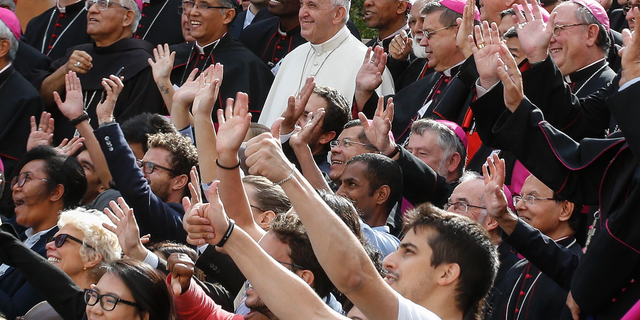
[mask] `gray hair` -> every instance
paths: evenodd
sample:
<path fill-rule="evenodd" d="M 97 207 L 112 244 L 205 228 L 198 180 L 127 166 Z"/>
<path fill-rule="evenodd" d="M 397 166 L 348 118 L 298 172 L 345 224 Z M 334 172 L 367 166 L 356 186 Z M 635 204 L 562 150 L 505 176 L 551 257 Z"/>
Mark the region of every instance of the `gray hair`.
<path fill-rule="evenodd" d="M 340 6 L 344 7 L 346 9 L 346 13 L 344 18 L 343 19 L 342 23 L 346 24 L 349 19 L 350 8 L 351 6 L 351 1 L 349 0 L 331 0 L 331 1 L 333 8 Z"/>
<path fill-rule="evenodd" d="M 461 160 L 456 170 L 456 175 L 459 177 L 463 175 L 465 167 L 467 155 L 466 150 L 461 140 L 450 128 L 443 124 L 432 119 L 421 119 L 414 122 L 411 127 L 411 134 L 417 134 L 421 136 L 427 131 L 438 134 L 436 142 L 443 152 L 443 161 L 449 158 L 456 152 L 460 154 Z"/>
<path fill-rule="evenodd" d="M 580 23 L 585 23 L 587 26 L 593 24 L 597 25 L 599 29 L 595 44 L 602 50 L 605 56 L 607 56 L 611 45 L 611 40 L 608 35 L 607 29 L 602 23 L 598 21 L 588 8 L 578 3 L 573 2 L 579 7 L 575 11 L 575 15 Z"/>
<path fill-rule="evenodd" d="M 132 31 L 132 33 L 135 33 L 141 19 L 141 13 L 140 8 L 136 2 L 135 0 L 120 0 L 120 4 L 130 9 L 131 10 L 135 13 L 135 17 L 131 27 Z"/>
<path fill-rule="evenodd" d="M 7 25 L 2 21 L 0 19 L 0 39 L 7 39 L 10 43 L 10 47 L 8 52 L 6 56 L 6 58 L 8 62 L 12 62 L 15 58 L 17 50 L 18 50 L 19 42 L 18 40 Z"/>
<path fill-rule="evenodd" d="M 12 0 L 0 0 L 0 7 L 6 8 L 12 11 L 12 12 L 15 11 L 15 2 Z"/>

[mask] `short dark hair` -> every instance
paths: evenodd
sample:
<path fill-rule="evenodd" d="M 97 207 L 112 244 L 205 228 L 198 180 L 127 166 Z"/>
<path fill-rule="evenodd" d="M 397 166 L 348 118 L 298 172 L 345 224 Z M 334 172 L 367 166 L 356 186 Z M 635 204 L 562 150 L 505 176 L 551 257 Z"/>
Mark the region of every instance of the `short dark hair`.
<path fill-rule="evenodd" d="M 508 8 L 510 9 L 503 10 L 500 14 L 500 19 L 502 19 L 506 16 L 512 15 L 516 15 L 516 14 L 513 8 Z"/>
<path fill-rule="evenodd" d="M 276 216 L 271 223 L 270 232 L 273 232 L 279 240 L 289 246 L 289 256 L 293 264 L 292 271 L 297 271 L 299 266 L 312 272 L 314 276 L 314 291 L 321 297 L 327 296 L 335 287 L 318 261 L 305 228 L 297 213 L 289 212 Z"/>
<path fill-rule="evenodd" d="M 335 89 L 330 87 L 316 86 L 314 89 L 313 93 L 318 95 L 326 101 L 327 105 L 325 109 L 325 114 L 321 128 L 323 133 L 334 131 L 336 132 L 336 137 L 339 136 L 345 124 L 351 120 L 351 115 L 348 102 L 342 94 Z"/>
<path fill-rule="evenodd" d="M 381 187 L 385 185 L 389 186 L 390 190 L 389 198 L 385 204 L 386 207 L 390 212 L 393 207 L 402 197 L 402 185 L 403 187 L 402 171 L 399 165 L 389 157 L 373 153 L 367 153 L 363 154 L 357 155 L 346 162 L 346 167 L 355 162 L 359 162 L 366 165 L 366 170 L 364 171 L 364 175 L 369 183 L 369 195 L 373 195 L 373 193 Z"/>
<path fill-rule="evenodd" d="M 178 133 L 158 133 L 148 137 L 148 144 L 149 148 L 160 148 L 169 151 L 171 154 L 171 169 L 177 173 L 172 176 L 183 174 L 189 176 L 191 168 L 198 165 L 198 160 L 197 151 L 190 138 L 185 137 Z"/>
<path fill-rule="evenodd" d="M 71 209 L 79 205 L 87 189 L 87 182 L 84 170 L 81 165 L 75 157 L 70 157 L 58 154 L 51 146 L 37 146 L 26 153 L 20 158 L 13 171 L 16 177 L 22 168 L 29 162 L 37 160 L 43 160 L 45 164 L 44 168 L 48 176 L 48 180 L 47 184 L 49 193 L 58 185 L 62 185 L 64 189 L 63 197 L 64 209 Z"/>
<path fill-rule="evenodd" d="M 513 38 L 517 38 L 518 36 L 516 29 L 512 26 L 503 34 L 502 38 L 506 40 L 507 39 Z"/>
<path fill-rule="evenodd" d="M 574 203 L 574 207 L 570 217 L 568 221 L 567 221 L 569 225 L 573 232 L 576 232 L 578 229 L 580 224 L 580 220 L 582 213 L 582 205 L 581 205 Z M 556 201 L 556 203 L 560 204 L 565 201 L 571 202 L 569 200 L 554 191 L 553 190 L 553 194 L 552 198 Z"/>
<path fill-rule="evenodd" d="M 463 319 L 471 319 L 481 313 L 485 305 L 487 295 L 496 276 L 499 264 L 497 251 L 485 229 L 479 224 L 466 217 L 445 211 L 434 206 L 429 203 L 425 203 L 406 213 L 405 218 L 404 230 L 405 234 L 412 230 L 423 230 L 428 228 L 436 232 L 427 241 L 432 250 L 431 266 L 436 267 L 444 263 L 457 263 L 460 268 L 460 274 L 456 288 L 456 306 L 463 314 Z"/>
<path fill-rule="evenodd" d="M 372 145 L 366 136 L 366 134 L 364 131 L 364 127 L 361 132 L 358 134 L 357 139 L 362 143 L 367 144 L 369 148 L 374 150 L 377 152 L 379 152 L 376 147 Z M 343 131 L 349 128 L 358 126 L 362 126 L 361 121 L 358 119 L 354 119 L 349 121 L 344 125 L 343 130 Z"/>
<path fill-rule="evenodd" d="M 123 259 L 111 263 L 107 268 L 107 272 L 119 277 L 130 290 L 139 311 L 149 313 L 149 320 L 167 320 L 174 319 L 173 312 L 173 300 L 163 276 L 158 273 L 154 268 L 143 262 L 131 259 Z"/>
<path fill-rule="evenodd" d="M 241 10 L 240 7 L 239 2 L 235 0 L 218 0 L 218 3 L 220 6 L 229 8 L 235 12 L 234 17 L 227 26 L 227 28 L 230 28 Z M 221 10 L 219 14 L 224 15 L 224 10 Z"/>
<path fill-rule="evenodd" d="M 143 113 L 128 119 L 121 124 L 121 129 L 128 143 L 141 143 L 143 148 L 143 152 L 147 152 L 149 148 L 148 145 L 148 136 L 158 133 L 169 133 L 173 132 L 177 133 L 178 131 L 166 116 L 164 116 L 157 114 Z"/>
<path fill-rule="evenodd" d="M 275 185 L 264 176 L 257 176 L 249 175 L 242 178 L 242 182 L 252 185 L 256 189 L 255 196 L 257 201 L 256 206 L 258 206 L 260 210 L 265 211 L 270 210 L 277 214 L 287 212 L 291 207 L 291 203 L 283 189 L 279 185 Z"/>

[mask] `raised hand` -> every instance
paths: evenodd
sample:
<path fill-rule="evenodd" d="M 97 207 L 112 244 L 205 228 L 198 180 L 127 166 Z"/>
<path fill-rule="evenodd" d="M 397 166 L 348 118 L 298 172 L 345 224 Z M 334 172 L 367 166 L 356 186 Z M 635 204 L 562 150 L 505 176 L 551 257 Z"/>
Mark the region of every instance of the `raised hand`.
<path fill-rule="evenodd" d="M 377 46 L 373 48 L 368 48 L 362 65 L 356 77 L 356 90 L 361 91 L 372 92 L 379 87 L 383 80 L 382 75 L 386 65 L 387 55 L 382 47 Z"/>
<path fill-rule="evenodd" d="M 188 185 L 190 193 L 191 199 L 191 203 L 203 203 L 201 191 L 199 174 L 197 169 L 194 165 L 190 171 L 190 176 L 191 180 Z"/>
<path fill-rule="evenodd" d="M 473 54 L 471 48 L 473 47 L 467 39 L 473 32 L 474 27 L 475 5 L 475 0 L 467 0 L 463 13 L 463 18 L 457 18 L 456 22 L 458 26 L 458 31 L 456 37 L 456 43 L 462 52 L 465 58 L 467 58 Z"/>
<path fill-rule="evenodd" d="M 196 78 L 198 72 L 198 68 L 194 68 L 189 75 L 187 79 L 180 88 L 176 90 L 173 96 L 173 103 L 176 107 L 180 107 L 187 108 L 192 104 L 200 86 L 200 77 Z"/>
<path fill-rule="evenodd" d="M 503 191 L 505 175 L 505 163 L 503 159 L 499 159 L 497 155 L 493 154 L 491 157 L 487 158 L 487 163 L 482 168 L 485 186 L 484 193 L 484 200 L 486 209 L 493 218 L 500 219 L 506 214 L 508 214 L 507 208 L 508 204 L 505 193 Z"/>
<path fill-rule="evenodd" d="M 225 110 L 218 110 L 217 113 L 219 126 L 217 136 L 216 149 L 218 153 L 219 161 L 222 166 L 229 167 L 235 166 L 239 162 L 237 154 L 250 126 L 251 120 L 251 115 L 248 111 L 248 95 L 238 91 L 234 104 L 234 99 L 228 98 Z"/>
<path fill-rule="evenodd" d="M 208 67 L 205 71 L 203 76 L 198 80 L 198 90 L 196 93 L 193 103 L 193 113 L 195 117 L 211 117 L 216 102 L 218 98 L 219 90 L 223 80 L 224 66 L 217 62 L 216 64 Z"/>
<path fill-rule="evenodd" d="M 281 116 L 284 118 L 281 128 L 282 131 L 281 134 L 287 134 L 291 133 L 294 129 L 296 123 L 303 113 L 310 97 L 316 85 L 313 77 L 309 77 L 298 95 L 299 96 L 290 96 L 288 100 L 288 105 L 287 107 Z"/>
<path fill-rule="evenodd" d="M 223 237 L 229 226 L 230 222 L 223 205 L 219 197 L 218 188 L 220 181 L 214 181 L 207 192 L 208 196 L 211 201 L 207 211 L 206 210 L 205 217 L 211 222 L 211 226 L 213 229 L 213 237 L 209 238 L 208 243 L 213 245 L 217 245 Z"/>
<path fill-rule="evenodd" d="M 501 60 L 498 60 L 499 66 L 497 69 L 499 77 L 503 84 L 504 90 L 504 98 L 505 104 L 510 111 L 514 113 L 524 98 L 524 94 L 522 82 L 522 76 L 513 57 L 505 46 L 500 46 L 500 54 Z"/>
<path fill-rule="evenodd" d="M 264 133 L 248 141 L 245 151 L 245 155 L 247 156 L 246 163 L 249 167 L 249 173 L 255 175 L 261 175 L 273 182 L 277 182 L 281 181 L 287 177 L 292 173 L 293 166 L 286 157 L 283 152 L 280 143 L 280 137 L 279 135 L 282 118 L 278 118 L 273 124 L 270 133 Z"/>
<path fill-rule="evenodd" d="M 531 64 L 546 59 L 549 53 L 549 44 L 554 31 L 556 12 L 552 12 L 547 23 L 544 23 L 540 9 L 535 0 L 530 0 L 531 6 L 528 6 L 526 0 L 517 0 L 522 6 L 524 13 L 524 17 L 517 5 L 512 5 L 516 15 L 512 17 L 521 47 Z"/>
<path fill-rule="evenodd" d="M 85 138 L 83 137 L 74 136 L 71 140 L 64 138 L 61 142 L 55 149 L 60 155 L 70 156 L 76 153 L 83 145 Z"/>
<path fill-rule="evenodd" d="M 62 114 L 70 120 L 74 119 L 82 115 L 84 111 L 82 87 L 80 81 L 75 72 L 69 71 L 65 76 L 65 83 L 66 93 L 65 100 L 63 103 L 60 96 L 55 90 L 53 93 L 54 100 Z"/>
<path fill-rule="evenodd" d="M 384 98 L 380 96 L 374 116 L 372 120 L 372 124 L 369 123 L 365 115 L 361 111 L 358 115 L 368 140 L 373 145 L 384 155 L 392 154 L 396 146 L 395 142 L 391 138 L 389 134 L 394 113 L 394 105 L 391 97 L 388 101 L 386 110 L 384 107 Z"/>
<path fill-rule="evenodd" d="M 125 255 L 134 259 L 142 261 L 146 258 L 147 252 L 140 239 L 140 232 L 132 209 L 128 205 L 122 197 L 118 197 L 117 202 L 113 201 L 109 202 L 110 209 L 105 207 L 104 212 L 114 225 L 103 223 L 103 227 L 115 233 L 116 234 L 121 247 Z"/>
<path fill-rule="evenodd" d="M 175 52 L 171 52 L 168 44 L 164 44 L 164 46 L 158 44 L 156 48 L 153 49 L 153 53 L 154 59 L 149 58 L 148 62 L 152 69 L 152 74 L 154 79 L 156 83 L 161 83 L 169 79 L 174 62 L 175 58 Z"/>
<path fill-rule="evenodd" d="M 631 33 L 627 28 L 623 32 L 623 47 L 619 53 L 621 57 L 622 69 L 622 75 L 619 84 L 621 86 L 630 80 L 640 77 L 640 39 L 638 39 L 638 32 Z M 640 10 L 633 6 L 634 13 L 636 17 L 640 16 Z"/>
<path fill-rule="evenodd" d="M 211 226 L 211 222 L 205 217 L 205 213 L 208 209 L 209 204 L 197 203 L 192 204 L 190 199 L 188 197 L 184 197 L 182 202 L 185 213 L 183 217 L 183 229 L 188 232 L 187 240 L 186 238 L 188 244 L 200 246 L 206 244 L 206 240 L 213 237 L 213 229 Z"/>
<path fill-rule="evenodd" d="M 115 107 L 117 99 L 122 90 L 124 86 L 121 78 L 114 75 L 110 75 L 109 78 L 103 78 L 102 83 L 103 87 L 106 92 L 106 98 L 103 102 L 99 103 L 96 107 L 96 112 L 99 122 L 100 123 L 109 122 L 114 120 L 114 116 L 113 114 Z"/>
<path fill-rule="evenodd" d="M 488 89 L 499 81 L 499 77 L 497 71 L 501 42 L 498 31 L 497 25 L 493 22 L 490 29 L 487 21 L 483 21 L 482 28 L 479 26 L 475 26 L 475 40 L 470 34 L 467 38 L 470 49 L 473 54 L 477 70 L 479 74 L 480 84 L 483 88 Z"/>
<path fill-rule="evenodd" d="M 195 268 L 195 264 L 187 254 L 174 252 L 167 258 L 167 271 L 169 271 L 171 275 L 171 287 L 174 295 L 179 296 L 188 290 L 190 286 L 192 276 L 193 276 Z"/>
<path fill-rule="evenodd" d="M 400 33 L 395 36 L 392 40 L 389 46 L 389 54 L 393 59 L 401 61 L 407 61 L 412 50 L 413 39 L 408 37 L 407 33 L 403 30 L 401 30 Z"/>
<path fill-rule="evenodd" d="M 289 142 L 292 148 L 296 149 L 297 148 L 307 147 L 309 143 L 313 133 L 316 127 L 321 123 L 324 117 L 325 113 L 324 107 L 317 110 L 316 114 L 309 114 L 313 117 L 305 124 L 304 128 L 298 127 L 295 128 L 294 133 L 290 138 Z"/>
<path fill-rule="evenodd" d="M 31 132 L 28 138 L 26 150 L 28 151 L 39 145 L 51 145 L 53 138 L 54 124 L 54 120 L 49 112 L 43 112 L 41 115 L 39 124 L 37 126 L 34 115 L 30 117 Z"/>

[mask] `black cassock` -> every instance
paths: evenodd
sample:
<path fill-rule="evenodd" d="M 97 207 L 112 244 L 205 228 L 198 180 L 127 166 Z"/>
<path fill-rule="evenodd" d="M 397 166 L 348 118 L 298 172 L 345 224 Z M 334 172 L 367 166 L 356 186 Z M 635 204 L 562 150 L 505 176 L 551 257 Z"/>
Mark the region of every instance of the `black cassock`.
<path fill-rule="evenodd" d="M 640 167 L 637 160 L 640 155 L 640 128 L 637 124 L 638 110 L 633 107 L 640 98 L 640 84 L 636 83 L 618 93 L 618 76 L 611 84 L 585 99 L 577 99 L 566 91 L 567 87 L 560 82 L 561 86 L 550 86 L 558 83 L 557 79 L 547 83 L 546 98 L 553 97 L 553 107 L 544 104 L 545 109 L 564 110 L 578 116 L 565 121 L 575 120 L 568 129 L 582 131 L 590 125 L 604 127 L 609 123 L 607 109 L 616 120 L 622 131 L 615 132 L 605 139 L 586 138 L 577 142 L 545 121 L 542 112 L 526 98 L 515 112 L 504 111 L 495 124 L 479 120 L 486 115 L 479 111 L 490 104 L 481 97 L 472 106 L 479 127 L 489 127 L 497 143 L 514 153 L 527 169 L 549 187 L 572 202 L 600 206 L 599 218 L 593 223 L 595 233 L 587 247 L 586 254 L 575 272 L 570 286 L 572 295 L 584 314 L 592 314 L 597 319 L 620 319 L 640 298 L 640 235 L 637 231 L 640 227 L 640 216 L 637 211 L 640 206 Z"/>
<path fill-rule="evenodd" d="M 90 36 L 86 33 L 87 25 L 87 13 L 84 0 L 64 7 L 66 13 L 61 13 L 57 6 L 54 6 L 38 16 L 33 18 L 28 24 L 25 33 L 26 42 L 30 45 L 51 58 L 52 60 L 56 60 L 66 55 L 66 51 L 71 47 L 82 44 L 93 42 Z"/>
<path fill-rule="evenodd" d="M 249 109 L 252 114 L 252 121 L 257 122 L 274 78 L 268 67 L 255 55 L 227 33 L 217 42 L 202 48 L 205 54 L 201 54 L 195 43 L 187 43 L 171 46 L 171 50 L 176 52 L 174 67 L 171 74 L 171 82 L 175 85 L 181 86 L 195 67 L 201 72 L 209 66 L 216 63 L 221 63 L 224 67 L 223 79 L 214 110 L 225 106 L 227 98 L 235 98 L 237 92 L 241 91 L 247 94 L 249 98 Z M 214 122 L 218 118 L 214 116 Z"/>
<path fill-rule="evenodd" d="M 178 0 L 151 0 L 148 2 L 143 2 L 143 6 L 141 14 L 141 19 L 133 38 L 145 40 L 154 45 L 162 44 L 166 43 L 170 45 L 177 44 L 184 42 L 181 25 L 181 16 L 178 12 L 178 7 L 182 7 L 182 1 Z"/>
<path fill-rule="evenodd" d="M 269 68 L 273 68 L 278 63 L 290 52 L 302 44 L 308 42 L 300 34 L 300 24 L 289 30 L 279 30 L 280 22 L 280 17 L 274 17 L 261 21 L 255 22 L 245 28 L 238 40 L 263 61 Z"/>
<path fill-rule="evenodd" d="M 163 101 L 152 76 L 152 71 L 147 61 L 151 56 L 152 44 L 138 39 L 129 38 L 118 41 L 107 47 L 97 47 L 93 44 L 87 44 L 74 47 L 69 50 L 68 55 L 53 62 L 49 71 L 40 71 L 34 84 L 38 89 L 44 79 L 68 61 L 73 50 L 82 50 L 87 52 L 92 58 L 93 67 L 85 74 L 78 74 L 82 85 L 85 111 L 89 114 L 91 124 L 95 129 L 98 125 L 98 120 L 96 114 L 96 107 L 99 103 L 104 89 L 101 83 L 102 79 L 117 73 L 123 66 L 124 88 L 118 97 L 114 112 L 115 118 L 120 123 L 134 116 L 145 112 L 154 113 L 161 113 L 165 111 Z M 75 127 L 58 111 L 56 106 L 49 106 L 55 121 L 55 138 L 57 142 L 66 137 L 71 137 L 75 131 Z"/>
<path fill-rule="evenodd" d="M 30 117 L 35 115 L 37 119 L 44 108 L 39 92 L 28 83 L 13 67 L 10 67 L 0 74 L 0 98 L 2 102 L 0 105 L 0 126 L 0 156 L 5 168 L 5 173 L 8 177 L 15 163 L 26 151 L 27 140 L 30 133 Z"/>

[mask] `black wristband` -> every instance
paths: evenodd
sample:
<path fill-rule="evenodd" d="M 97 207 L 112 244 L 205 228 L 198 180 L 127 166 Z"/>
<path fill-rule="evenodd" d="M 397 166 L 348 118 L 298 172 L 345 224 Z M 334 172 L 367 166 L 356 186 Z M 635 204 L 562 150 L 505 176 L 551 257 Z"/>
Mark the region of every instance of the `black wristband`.
<path fill-rule="evenodd" d="M 235 222 L 233 219 L 229 219 L 229 225 L 227 230 L 225 234 L 218 244 L 216 246 L 221 247 L 225 246 L 224 245 L 227 241 L 234 228 L 235 224 Z"/>
<path fill-rule="evenodd" d="M 76 126 L 82 122 L 88 119 L 89 117 L 88 113 L 87 112 L 83 112 L 83 114 L 76 118 L 70 120 L 71 124 L 75 126 Z"/>
<path fill-rule="evenodd" d="M 396 156 L 399 152 L 400 150 L 399 146 L 396 145 L 396 146 L 392 152 L 391 154 L 387 155 L 387 157 L 392 158 Z"/>
<path fill-rule="evenodd" d="M 240 167 L 241 163 L 242 162 L 238 161 L 238 164 L 232 167 L 228 167 L 222 166 L 219 162 L 217 158 L 216 160 L 216 164 L 219 168 L 227 170 L 232 170 L 237 168 Z"/>

